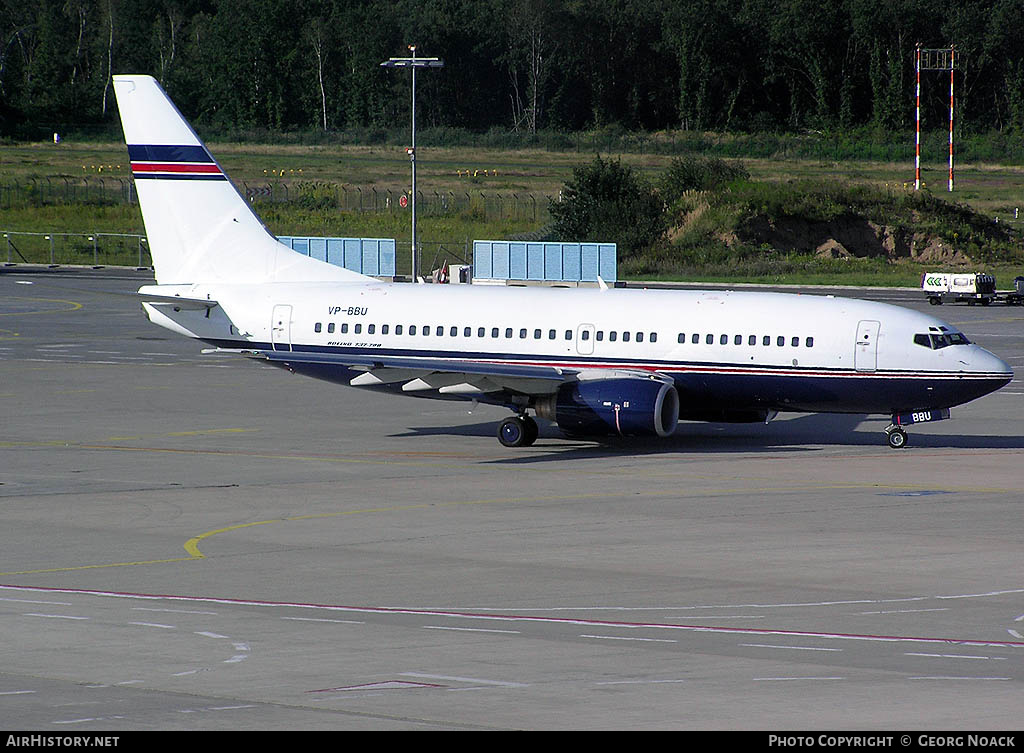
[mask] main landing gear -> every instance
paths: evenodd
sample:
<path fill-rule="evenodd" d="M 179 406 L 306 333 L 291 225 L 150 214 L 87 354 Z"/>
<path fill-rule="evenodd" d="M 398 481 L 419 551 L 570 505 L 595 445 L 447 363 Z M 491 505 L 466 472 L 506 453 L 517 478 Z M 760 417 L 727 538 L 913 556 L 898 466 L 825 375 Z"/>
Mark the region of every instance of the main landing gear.
<path fill-rule="evenodd" d="M 526 414 L 507 418 L 500 423 L 497 432 L 497 436 L 501 444 L 506 447 L 520 447 L 533 445 L 538 436 L 538 426 L 535 420 Z"/>

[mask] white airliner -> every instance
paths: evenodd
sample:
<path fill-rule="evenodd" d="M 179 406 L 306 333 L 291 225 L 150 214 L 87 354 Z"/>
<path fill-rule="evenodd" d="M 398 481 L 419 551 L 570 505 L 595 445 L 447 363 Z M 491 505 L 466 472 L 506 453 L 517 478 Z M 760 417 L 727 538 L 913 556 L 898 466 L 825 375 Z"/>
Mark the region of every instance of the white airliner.
<path fill-rule="evenodd" d="M 779 411 L 890 414 L 887 441 L 894 449 L 906 444 L 906 424 L 949 418 L 949 409 L 999 389 L 1013 378 L 1009 365 L 937 318 L 891 305 L 836 297 L 769 293 L 611 289 L 580 290 L 387 283 L 294 253 L 270 234 L 153 77 L 114 76 L 114 85 L 158 283 L 140 288 L 144 308 L 151 322 L 223 350 L 262 359 L 293 372 L 351 386 L 413 396 L 478 401 L 507 407 L 512 414 L 498 425 L 498 439 L 506 446 L 528 446 L 538 437 L 535 416 L 554 422 L 567 435 L 671 436 L 679 420 L 768 421 Z"/>

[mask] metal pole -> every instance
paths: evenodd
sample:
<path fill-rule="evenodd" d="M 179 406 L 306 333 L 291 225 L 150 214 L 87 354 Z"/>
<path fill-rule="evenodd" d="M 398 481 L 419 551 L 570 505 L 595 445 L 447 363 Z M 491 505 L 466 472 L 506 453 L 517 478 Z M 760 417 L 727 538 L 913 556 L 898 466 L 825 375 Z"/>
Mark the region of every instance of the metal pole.
<path fill-rule="evenodd" d="M 915 146 L 915 190 L 920 190 L 920 92 L 921 46 L 918 42 L 915 51 L 916 91 L 916 123 Z"/>
<path fill-rule="evenodd" d="M 422 67 L 429 67 L 438 68 L 444 66 L 444 62 L 436 58 L 417 58 L 415 44 L 408 47 L 412 54 L 411 58 L 391 58 L 380 65 L 384 67 L 408 67 L 412 69 L 411 118 L 412 123 L 411 136 L 411 145 L 407 150 L 411 163 L 412 185 L 411 203 L 412 225 L 411 245 L 412 277 L 415 282 L 418 278 L 419 263 L 418 250 L 416 203 L 417 198 L 415 121 L 416 115 L 416 69 Z"/>

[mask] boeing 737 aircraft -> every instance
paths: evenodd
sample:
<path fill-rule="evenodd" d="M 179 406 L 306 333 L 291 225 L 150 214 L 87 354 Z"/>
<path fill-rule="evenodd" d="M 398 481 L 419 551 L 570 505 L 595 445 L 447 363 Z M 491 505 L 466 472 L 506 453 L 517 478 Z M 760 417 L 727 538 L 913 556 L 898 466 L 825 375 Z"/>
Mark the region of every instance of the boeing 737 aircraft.
<path fill-rule="evenodd" d="M 601 288 L 589 290 L 385 283 L 293 252 L 270 234 L 153 77 L 115 76 L 115 90 L 158 283 L 140 288 L 144 308 L 151 322 L 219 349 L 261 359 L 293 372 L 363 389 L 450 400 L 473 400 L 507 407 L 512 414 L 498 425 L 498 439 L 506 447 L 531 445 L 537 437 L 536 416 L 553 422 L 567 435 L 671 436 L 680 420 L 768 421 L 779 411 L 891 414 L 887 437 L 892 448 L 905 446 L 907 424 L 949 418 L 949 409 L 997 390 L 1013 378 L 1009 365 L 937 318 L 891 305 L 835 297 L 751 292 L 663 291 Z"/>

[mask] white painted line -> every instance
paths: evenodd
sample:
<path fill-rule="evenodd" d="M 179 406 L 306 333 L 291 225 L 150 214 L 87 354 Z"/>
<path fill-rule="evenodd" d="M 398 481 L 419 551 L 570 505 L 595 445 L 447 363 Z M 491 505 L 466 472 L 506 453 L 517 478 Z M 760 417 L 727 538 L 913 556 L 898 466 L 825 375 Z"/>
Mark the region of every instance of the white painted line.
<path fill-rule="evenodd" d="M 915 656 L 933 658 L 969 659 L 992 660 L 1006 660 L 1006 657 L 993 657 L 974 655 L 937 654 L 931 653 L 905 652 L 905 656 Z"/>
<path fill-rule="evenodd" d="M 929 609 L 905 610 L 870 611 L 855 613 L 861 615 L 872 615 L 893 614 L 916 613 L 926 612 L 949 611 L 949 608 L 931 608 Z"/>
<path fill-rule="evenodd" d="M 1008 633 L 1015 637 L 1016 638 L 1024 640 L 1024 635 L 1023 635 L 1017 631 L 1012 629 L 1008 629 Z"/>
<path fill-rule="evenodd" d="M 610 685 L 636 685 L 659 684 L 677 684 L 689 682 L 689 680 L 681 679 L 675 679 L 671 680 L 641 680 L 619 681 L 615 681 L 599 682 L 594 684 L 601 686 Z"/>
<path fill-rule="evenodd" d="M 128 624 L 136 626 L 141 626 L 158 628 L 165 629 L 176 629 L 176 626 L 163 624 L 143 622 L 129 622 Z"/>
<path fill-rule="evenodd" d="M 196 674 L 201 670 L 190 670 L 177 673 L 173 673 L 172 676 L 176 677 L 192 675 L 192 674 Z"/>
<path fill-rule="evenodd" d="M 98 720 L 94 718 L 81 718 L 83 719 L 65 720 L 54 720 L 53 724 L 75 724 L 96 721 Z"/>
<path fill-rule="evenodd" d="M 141 680 L 133 680 L 129 681 L 123 681 L 115 684 L 120 686 L 140 684 L 144 682 Z"/>
<path fill-rule="evenodd" d="M 0 696 L 30 694 L 36 693 L 38 691 L 30 690 L 22 690 L 20 691 L 0 691 Z"/>
<path fill-rule="evenodd" d="M 39 604 L 70 606 L 73 604 L 69 602 L 46 601 L 6 598 L 0 598 L 0 601 L 4 601 L 20 603 Z"/>
<path fill-rule="evenodd" d="M 744 647 L 750 647 L 776 649 L 798 650 L 809 651 L 840 652 L 844 650 L 840 648 L 807 647 L 801 646 L 793 646 L 762 644 L 745 644 L 738 644 Z"/>
<path fill-rule="evenodd" d="M 517 688 L 528 687 L 528 684 L 480 679 L 467 677 L 453 676 L 437 675 L 413 672 L 399 673 L 402 676 L 416 677 L 422 679 L 428 679 L 470 683 L 503 687 Z"/>
<path fill-rule="evenodd" d="M 228 638 L 228 636 L 223 635 L 211 632 L 199 631 L 194 634 L 200 635 L 206 637 L 224 639 Z"/>
<path fill-rule="evenodd" d="M 817 677 L 759 677 L 751 678 L 755 681 L 817 681 L 821 680 L 826 681 L 838 681 L 845 680 L 845 677 L 835 676 L 819 676 Z"/>
<path fill-rule="evenodd" d="M 583 634 L 578 637 L 584 638 L 625 641 L 648 642 L 671 643 L 677 643 L 678 641 L 670 639 L 658 639 L 635 637 L 628 637 L 608 636 Z"/>
<path fill-rule="evenodd" d="M 171 613 L 192 614 L 207 615 L 217 615 L 218 613 L 210 611 L 184 610 L 165 608 L 132 607 L 131 611 L 145 611 Z"/>
<path fill-rule="evenodd" d="M 912 680 L 941 680 L 945 681 L 956 680 L 981 681 L 1008 681 L 1013 678 L 1007 677 L 988 677 L 982 676 L 978 677 L 962 676 L 917 676 L 908 678 Z"/>
<path fill-rule="evenodd" d="M 282 620 L 329 623 L 348 624 L 356 624 L 360 625 L 367 624 L 363 621 L 345 620 L 322 618 L 285 617 L 281 617 Z"/>
<path fill-rule="evenodd" d="M 63 615 L 47 614 L 35 613 L 27 613 L 22 616 L 28 616 L 46 618 L 64 619 L 73 620 L 89 620 L 89 617 Z"/>
<path fill-rule="evenodd" d="M 521 634 L 521 631 L 511 630 L 488 629 L 476 628 L 451 627 L 445 626 L 432 626 L 428 625 L 423 627 L 424 629 L 457 631 L 464 632 L 496 633 L 507 634 Z"/>
<path fill-rule="evenodd" d="M 229 659 L 224 661 L 223 663 L 239 663 L 249 658 L 245 653 L 240 655 L 236 655 Z"/>
<path fill-rule="evenodd" d="M 214 711 L 238 710 L 240 709 L 257 708 L 257 705 L 248 704 L 250 705 L 222 706 L 224 707 L 210 707 L 205 710 Z"/>

